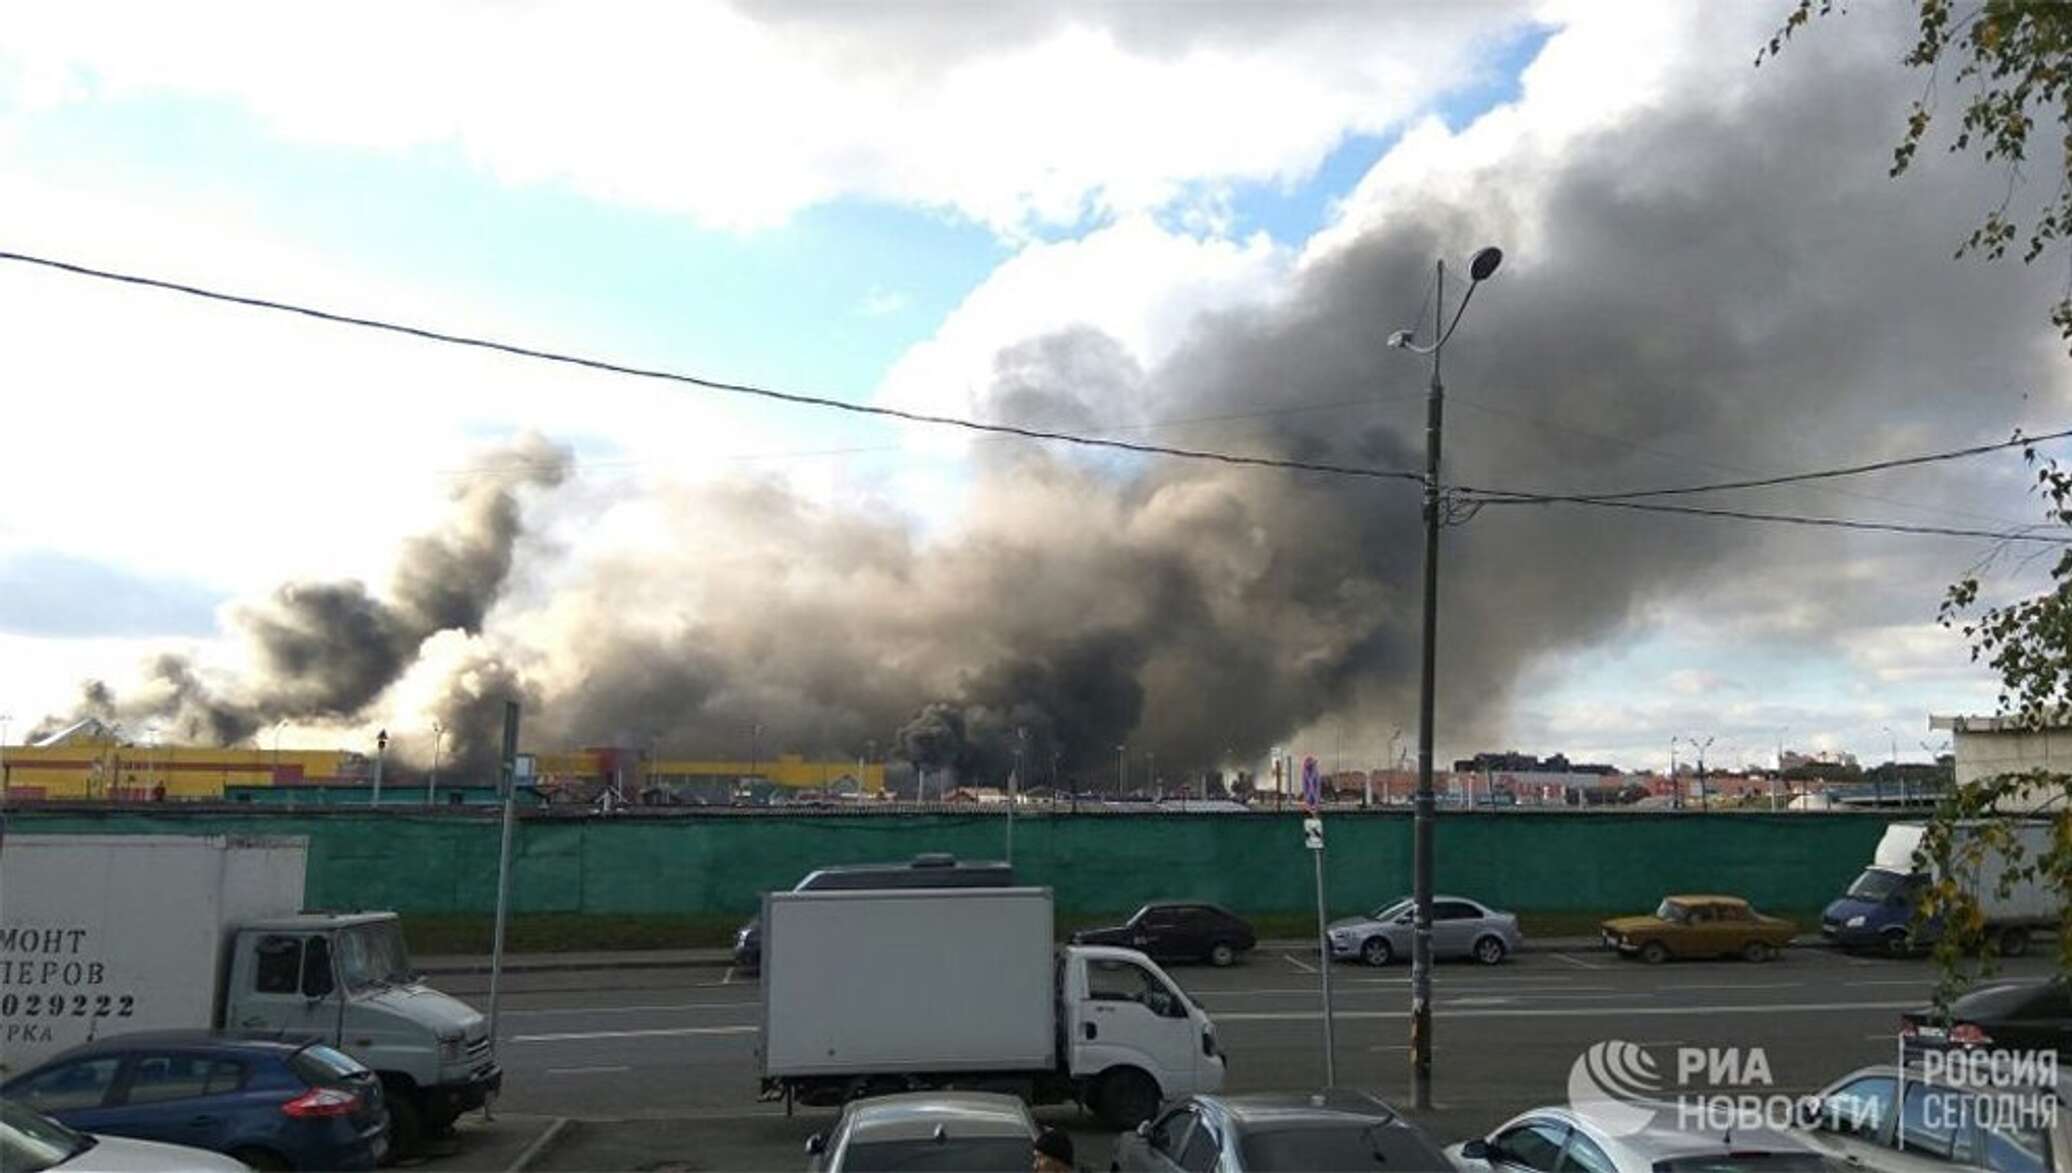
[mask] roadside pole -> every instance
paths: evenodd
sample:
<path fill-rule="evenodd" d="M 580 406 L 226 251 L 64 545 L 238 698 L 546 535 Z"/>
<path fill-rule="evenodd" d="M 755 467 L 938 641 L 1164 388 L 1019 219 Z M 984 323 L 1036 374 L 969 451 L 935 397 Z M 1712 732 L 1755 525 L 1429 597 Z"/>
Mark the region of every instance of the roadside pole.
<path fill-rule="evenodd" d="M 507 701 L 505 707 L 502 750 L 499 766 L 499 785 L 502 801 L 501 839 L 490 978 L 488 1024 L 492 1049 L 497 1045 L 501 963 L 504 949 L 509 898 L 514 816 L 515 780 L 519 724 L 519 707 L 516 701 Z M 486 1119 L 491 1108 L 485 1099 L 484 1112 Z"/>
<path fill-rule="evenodd" d="M 1333 1003 L 1331 987 L 1331 955 L 1328 931 L 1323 830 L 1318 805 L 1320 787 L 1314 757 L 1304 761 L 1305 812 L 1303 823 L 1305 845 L 1313 856 L 1316 893 L 1319 959 L 1318 967 L 1322 1005 L 1324 1068 L 1324 1090 L 1335 1087 L 1335 1051 Z"/>
<path fill-rule="evenodd" d="M 371 800 L 370 805 L 378 807 L 381 799 L 386 746 L 388 742 L 388 736 L 384 728 L 377 735 L 377 753 L 373 771 Z"/>

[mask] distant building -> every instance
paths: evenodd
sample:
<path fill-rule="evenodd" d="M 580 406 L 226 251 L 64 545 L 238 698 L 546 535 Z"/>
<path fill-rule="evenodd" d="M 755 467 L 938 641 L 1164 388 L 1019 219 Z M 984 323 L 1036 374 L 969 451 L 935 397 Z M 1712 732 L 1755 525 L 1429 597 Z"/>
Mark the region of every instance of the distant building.
<path fill-rule="evenodd" d="M 1609 776 L 1621 773 L 1616 766 L 1598 763 L 1572 763 L 1564 754 L 1558 753 L 1542 758 L 1514 751 L 1479 753 L 1472 758 L 1457 760 L 1453 768 L 1456 773 L 1524 773 L 1570 775 L 1575 774 Z"/>
<path fill-rule="evenodd" d="M 2039 727 L 2029 727 L 2011 718 L 1966 716 L 1930 716 L 1930 729 L 1950 732 L 1954 754 L 1954 780 L 1960 786 L 2012 774 L 2022 774 L 2037 770 L 2072 775 L 2072 714 L 2063 714 Z M 2044 786 L 2026 797 L 2034 809 L 2063 807 L 2065 789 L 2063 785 Z"/>
<path fill-rule="evenodd" d="M 1844 751 L 1819 751 L 1811 754 L 1798 751 L 1783 750 L 1780 760 L 1780 768 L 1786 770 L 1823 766 L 1847 768 L 1857 768 L 1859 764 L 1855 754 Z"/>

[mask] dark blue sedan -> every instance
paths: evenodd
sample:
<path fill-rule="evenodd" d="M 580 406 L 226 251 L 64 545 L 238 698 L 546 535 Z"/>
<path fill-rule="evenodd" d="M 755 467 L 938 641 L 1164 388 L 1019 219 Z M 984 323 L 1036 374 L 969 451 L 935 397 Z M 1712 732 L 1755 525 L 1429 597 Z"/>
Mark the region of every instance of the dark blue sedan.
<path fill-rule="evenodd" d="M 226 1035 L 197 1031 L 122 1034 L 78 1046 L 0 1085 L 1 1094 L 81 1131 L 186 1145 L 225 1153 L 256 1169 L 362 1170 L 375 1168 L 387 1150 L 388 1119 L 378 1078 L 354 1059 L 319 1042 L 276 1035 Z"/>

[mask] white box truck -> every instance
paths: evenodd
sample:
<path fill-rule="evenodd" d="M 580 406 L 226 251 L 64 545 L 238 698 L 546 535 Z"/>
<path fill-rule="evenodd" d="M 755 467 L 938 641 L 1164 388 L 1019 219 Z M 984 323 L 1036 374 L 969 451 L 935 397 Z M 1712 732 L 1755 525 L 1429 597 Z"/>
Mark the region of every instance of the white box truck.
<path fill-rule="evenodd" d="M 1913 857 L 1923 844 L 1927 824 L 1902 822 L 1888 825 L 1869 865 L 1822 914 L 1822 936 L 1845 949 L 1865 949 L 1900 954 L 1934 943 L 1940 927 L 1932 922 L 1918 931 L 1912 922 L 1919 897 L 1932 880 L 1931 874 L 1917 866 Z M 1987 847 L 1975 869 L 1967 869 L 1960 878 L 1964 889 L 1979 901 L 1988 933 L 2003 956 L 2019 956 L 2027 951 L 2033 930 L 2056 926 L 2059 909 L 2047 882 L 2038 879 L 2018 880 L 2004 897 L 1998 887 L 2009 862 L 2003 852 Z M 2051 826 L 2044 822 L 2021 822 L 2012 827 L 2026 865 L 2050 849 Z M 1958 824 L 1956 852 L 1965 851 L 1965 838 L 1976 835 L 1976 824 Z"/>
<path fill-rule="evenodd" d="M 399 1149 L 494 1095 L 502 1080 L 484 1018 L 470 1006 L 421 984 L 411 971 L 397 917 L 393 912 L 304 913 L 307 840 L 216 836 L 13 834 L 0 845 L 0 1072 L 18 1074 L 71 1046 L 109 1034 L 166 1029 L 255 1030 L 321 1037 L 357 1058 L 382 1078 Z"/>
<path fill-rule="evenodd" d="M 1079 1101 L 1119 1130 L 1149 1119 L 1163 1099 L 1221 1089 L 1226 1067 L 1212 1022 L 1155 963 L 1132 949 L 1092 946 L 1054 947 L 1052 895 L 1047 888 L 1020 888 L 779 892 L 766 894 L 763 907 L 763 1016 L 760 1045 L 764 1097 L 826 1105 L 866 1095 L 934 1088 L 1005 1091 L 1036 1103 Z"/>

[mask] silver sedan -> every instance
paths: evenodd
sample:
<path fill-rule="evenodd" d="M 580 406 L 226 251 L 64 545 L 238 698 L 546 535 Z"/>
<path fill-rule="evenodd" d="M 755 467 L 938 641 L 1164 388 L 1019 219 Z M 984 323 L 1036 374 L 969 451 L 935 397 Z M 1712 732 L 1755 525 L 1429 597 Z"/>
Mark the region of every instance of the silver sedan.
<path fill-rule="evenodd" d="M 1447 1156 L 1429 1137 L 1383 1102 L 1365 1093 L 1340 1089 L 1318 1094 L 1261 1093 L 1237 1096 L 1199 1095 L 1187 1098 L 1117 1141 L 1113 1168 L 1124 1173 L 1180 1173 L 1213 1169 L 1223 1173 L 1273 1173 L 1379 1169 L 1452 1173 Z"/>
<path fill-rule="evenodd" d="M 1451 896 L 1436 896 L 1433 907 L 1432 948 L 1435 959 L 1472 958 L 1485 964 L 1497 964 L 1522 944 L 1516 915 L 1491 908 L 1475 900 Z M 1341 960 L 1359 959 L 1369 965 L 1380 966 L 1411 956 L 1414 911 L 1410 900 L 1405 899 L 1381 907 L 1367 916 L 1338 920 L 1328 927 L 1332 956 Z"/>

